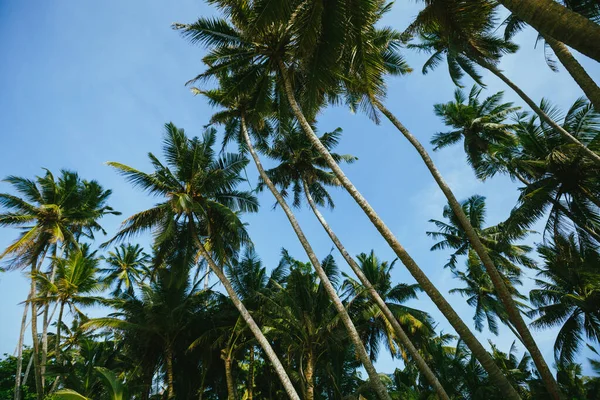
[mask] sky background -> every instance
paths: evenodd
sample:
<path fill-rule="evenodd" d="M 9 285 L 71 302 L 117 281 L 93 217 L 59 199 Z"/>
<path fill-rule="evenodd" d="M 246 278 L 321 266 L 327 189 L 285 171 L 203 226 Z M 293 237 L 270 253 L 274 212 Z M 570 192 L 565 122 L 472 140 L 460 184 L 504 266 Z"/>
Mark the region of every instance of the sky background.
<path fill-rule="evenodd" d="M 41 168 L 75 170 L 85 179 L 95 179 L 114 192 L 109 203 L 124 215 L 107 217 L 101 222 L 111 236 L 124 218 L 147 208 L 157 201 L 134 189 L 104 163 L 115 160 L 148 172 L 147 152 L 159 154 L 164 123 L 171 121 L 191 135 L 200 135 L 214 110 L 201 97 L 194 97 L 183 84 L 202 70 L 203 49 L 189 44 L 170 28 L 172 22 L 191 22 L 200 16 L 214 15 L 214 11 L 201 1 L 115 0 L 94 1 L 42 0 L 16 1 L 0 0 L 0 134 L 0 177 L 15 175 L 32 178 L 45 172 Z M 329 108 L 320 115 L 318 126 L 321 133 L 341 127 L 344 131 L 338 152 L 356 155 L 360 161 L 343 169 L 442 293 L 461 285 L 444 266 L 449 253 L 428 251 L 434 242 L 424 234 L 433 227 L 426 221 L 440 217 L 446 201 L 415 151 L 387 121 L 377 127 L 363 115 L 354 115 L 344 108 Z M 419 72 L 426 57 L 406 50 L 406 59 L 416 71 L 406 77 L 390 79 L 387 106 L 428 148 L 432 134 L 445 129 L 433 112 L 433 104 L 451 100 L 455 87 L 450 80 L 445 63 L 425 77 Z M 504 58 L 500 67 L 537 102 L 545 96 L 564 110 L 583 94 L 564 70 L 555 74 L 546 66 L 541 45 L 534 49 L 536 33 L 528 29 L 516 38 L 522 50 Z M 478 193 L 487 197 L 488 225 L 505 220 L 518 197 L 517 185 L 502 176 L 483 183 L 476 180 L 466 162 L 461 145 L 431 154 L 459 200 Z M 272 209 L 275 200 L 269 192 L 259 194 L 261 212 L 245 216 L 257 252 L 269 269 L 277 265 L 282 246 L 298 259 L 307 259 L 281 209 Z M 381 259 L 391 261 L 396 257 L 346 192 L 334 191 L 335 211 L 323 213 L 351 254 L 374 250 Z M 28 292 L 27 278 L 19 270 L 0 274 L 0 353 L 13 353 L 17 342 L 24 300 Z M 298 210 L 299 221 L 321 259 L 332 250 L 332 245 L 311 212 Z M 421 7 L 416 1 L 398 0 L 383 22 L 402 31 Z M 431 312 L 441 332 L 453 331 L 424 293 L 418 299 L 407 304 Z M 524 105 L 500 80 L 484 72 L 485 96 L 505 89 L 505 99 Z M 550 364 L 556 330 L 534 331 L 534 336 Z M 486 344 L 489 337 L 505 352 L 516 338 L 503 326 L 497 338 L 486 331 L 476 335 Z M 473 311 L 459 295 L 447 295 L 450 302 L 471 327 Z M 0 228 L 0 248 L 4 248 L 19 234 L 15 229 Z M 382 372 L 393 372 L 395 362 L 383 351 L 376 367 Z M 592 77 L 600 78 L 600 66 L 580 55 L 575 54 Z M 399 262 L 393 270 L 394 282 L 415 282 Z M 252 164 L 247 168 L 251 184 L 255 184 L 257 175 Z M 333 252 L 343 272 L 348 270 L 337 252 Z M 524 292 L 533 285 L 530 276 L 524 279 Z M 529 244 L 541 242 L 541 235 L 531 235 Z M 591 371 L 582 351 L 583 372 Z M 0 192 L 11 191 L 8 184 L 0 183 Z M 90 310 L 91 315 L 99 315 L 103 310 Z M 464 85 L 468 89 L 472 83 L 465 78 Z M 98 243 L 106 239 L 99 235 Z"/>

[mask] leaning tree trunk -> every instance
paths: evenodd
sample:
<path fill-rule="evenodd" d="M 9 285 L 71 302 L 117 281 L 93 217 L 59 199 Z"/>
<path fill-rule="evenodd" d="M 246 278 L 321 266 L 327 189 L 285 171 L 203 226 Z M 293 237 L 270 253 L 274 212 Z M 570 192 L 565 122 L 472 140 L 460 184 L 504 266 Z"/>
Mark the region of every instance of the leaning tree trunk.
<path fill-rule="evenodd" d="M 565 7 L 553 0 L 499 0 L 500 3 L 519 18 L 530 25 L 543 35 L 548 35 L 595 60 L 600 62 L 600 26 L 581 15 Z"/>
<path fill-rule="evenodd" d="M 403 329 L 389 308 L 355 261 L 346 250 L 337 236 L 327 222 L 319 210 L 310 193 L 307 182 L 303 180 L 304 191 L 308 202 L 315 215 L 343 257 L 370 295 L 384 315 L 386 319 L 391 325 L 400 342 L 408 352 L 420 371 L 434 389 L 440 399 L 450 400 L 443 387 Z"/>
<path fill-rule="evenodd" d="M 277 374 L 290 399 L 295 400 L 300 400 L 300 399 L 291 381 L 279 359 L 266 338 L 242 302 L 233 288 L 230 281 L 216 264 L 204 247 L 200 240 L 196 237 L 198 247 L 201 254 L 206 260 L 212 271 L 224 286 L 230 298 L 237 309 L 259 343 L 265 352 Z"/>
<path fill-rule="evenodd" d="M 27 318 L 29 306 L 30 299 L 32 298 L 32 292 L 31 290 L 25 303 L 24 308 L 22 319 L 21 326 L 17 348 L 17 365 L 15 379 L 14 400 L 20 400 L 21 390 L 21 381 L 23 358 L 23 345 L 27 322 Z"/>
<path fill-rule="evenodd" d="M 410 142 L 420 155 L 434 179 L 446 197 L 452 210 L 465 232 L 470 243 L 484 265 L 491 279 L 497 294 L 505 308 L 509 317 L 524 345 L 530 353 L 543 380 L 548 390 L 556 400 L 560 399 L 560 391 L 556 382 L 520 312 L 507 286 L 503 277 L 499 272 L 489 254 L 452 191 L 445 181 L 424 147 L 392 113 L 380 103 L 376 102 L 378 108 Z"/>
<path fill-rule="evenodd" d="M 56 340 L 55 347 L 55 361 L 56 365 L 60 367 L 60 348 L 61 332 L 61 328 L 63 317 L 65 303 L 62 300 L 60 303 L 59 313 L 57 321 L 57 328 L 55 342 Z M 51 392 L 54 392 L 58 387 L 60 379 L 60 375 L 57 375 L 52 385 Z"/>
<path fill-rule="evenodd" d="M 358 332 L 351 319 L 345 307 L 321 265 L 289 206 L 265 172 L 261 162 L 253 146 L 247 130 L 244 115 L 241 118 L 241 128 L 244 139 L 250 153 L 257 167 L 259 174 L 276 199 L 283 210 L 317 273 L 317 274 L 336 310 L 345 326 L 351 340 L 355 347 L 358 357 L 369 375 L 370 383 L 380 399 L 385 400 L 391 400 L 389 395 L 370 359 Z"/>
<path fill-rule="evenodd" d="M 600 155 L 599 155 L 587 147 L 554 121 L 529 97 L 514 83 L 509 79 L 496 67 L 488 63 L 481 63 L 482 66 L 490 71 L 505 83 L 518 94 L 524 102 L 539 116 L 541 120 L 548 124 L 552 129 L 564 137 L 568 141 L 575 145 L 593 161 L 600 165 Z"/>
<path fill-rule="evenodd" d="M 565 44 L 556 40 L 550 36 L 546 35 L 542 35 L 545 41 L 551 48 L 561 63 L 579 86 L 597 111 L 600 112 L 600 87 L 599 87 L 573 55 Z"/>
<path fill-rule="evenodd" d="M 40 370 L 41 368 L 42 387 L 45 388 L 45 376 L 48 353 L 48 328 L 53 316 L 54 311 L 51 316 L 49 315 L 50 303 L 48 302 L 44 307 L 42 322 L 42 336 L 41 363 Z M 60 253 L 57 253 L 58 244 L 56 244 L 54 251 L 54 260 L 51 265 L 52 267 L 50 277 L 50 283 L 53 284 L 55 280 L 57 267 L 56 262 L 57 259 L 62 257 L 65 249 L 65 245 L 63 242 L 60 249 Z"/>
<path fill-rule="evenodd" d="M 293 112 L 307 136 L 313 145 L 325 159 L 328 165 L 343 186 L 361 208 L 415 279 L 456 331 L 487 372 L 492 382 L 510 399 L 520 399 L 519 395 L 495 363 L 493 359 L 464 322 L 444 297 L 428 278 L 367 201 L 346 176 L 325 147 L 320 141 L 302 112 L 294 96 L 293 90 L 284 64 L 280 61 L 280 68 L 285 87 L 287 97 Z"/>

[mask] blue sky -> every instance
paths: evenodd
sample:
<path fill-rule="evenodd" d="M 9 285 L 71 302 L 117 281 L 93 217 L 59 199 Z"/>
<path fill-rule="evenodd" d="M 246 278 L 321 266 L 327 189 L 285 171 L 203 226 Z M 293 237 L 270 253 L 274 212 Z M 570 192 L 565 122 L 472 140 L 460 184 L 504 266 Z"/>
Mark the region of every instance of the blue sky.
<path fill-rule="evenodd" d="M 212 15 L 214 11 L 198 0 L 161 1 L 155 0 L 56 1 L 20 1 L 0 1 L 0 105 L 1 140 L 4 145 L 0 148 L 0 176 L 15 175 L 30 177 L 44 173 L 41 168 L 77 170 L 84 179 L 95 179 L 114 192 L 109 203 L 124 215 L 105 218 L 101 223 L 110 234 L 115 232 L 123 218 L 150 206 L 155 201 L 134 189 L 103 163 L 116 160 L 147 171 L 147 152 L 159 153 L 163 124 L 172 121 L 191 135 L 200 135 L 213 110 L 202 98 L 193 97 L 184 83 L 201 71 L 202 49 L 190 45 L 169 27 L 174 22 L 190 22 L 200 16 Z M 440 218 L 445 200 L 415 152 L 387 121 L 377 127 L 363 115 L 355 115 L 343 108 L 329 108 L 318 118 L 321 132 L 341 127 L 345 130 L 338 151 L 360 157 L 358 162 L 343 169 L 443 294 L 459 284 L 443 266 L 449 254 L 429 251 L 433 241 L 425 235 L 431 218 Z M 419 71 L 426 58 L 406 50 L 405 55 L 415 72 L 407 77 L 390 79 L 387 106 L 427 146 L 432 133 L 445 129 L 433 112 L 434 103 L 449 101 L 455 89 L 444 65 L 424 77 Z M 544 96 L 565 109 L 582 94 L 566 72 L 554 73 L 546 66 L 541 45 L 534 49 L 535 33 L 527 30 L 516 38 L 522 50 L 504 59 L 500 67 L 537 102 Z M 483 183 L 476 181 L 459 146 L 432 154 L 436 163 L 460 200 L 477 193 L 487 197 L 489 225 L 505 219 L 517 199 L 517 186 L 502 176 Z M 259 195 L 262 207 L 258 214 L 245 216 L 257 251 L 268 267 L 276 266 L 282 246 L 299 259 L 307 259 L 282 212 L 271 208 L 275 199 L 267 192 Z M 395 256 L 346 192 L 334 191 L 335 212 L 323 212 L 351 254 L 375 250 L 380 258 L 391 261 Z M 27 296 L 27 280 L 19 271 L 0 274 L 0 354 L 13 352 L 17 341 L 23 301 Z M 330 253 L 332 245 L 310 212 L 301 210 L 297 215 L 320 259 Z M 384 22 L 401 30 L 418 11 L 416 1 L 399 0 Z M 441 331 L 453 331 L 425 295 L 410 304 L 432 313 Z M 488 94 L 505 89 L 505 99 L 524 105 L 496 77 L 484 74 Z M 550 363 L 556 331 L 533 332 Z M 486 332 L 478 335 L 485 344 L 490 337 L 505 352 L 515 338 L 506 328 L 496 337 Z M 460 296 L 448 295 L 449 301 L 471 326 L 473 313 Z M 18 234 L 15 230 L 0 228 L 0 248 L 4 248 Z M 414 282 L 399 262 L 392 273 L 396 282 Z M 392 372 L 395 363 L 383 351 L 377 367 L 383 372 Z M 576 54 L 593 78 L 600 77 L 598 64 Z M 253 184 L 257 179 L 252 164 L 247 171 Z M 347 270 L 340 256 L 334 253 L 343 271 Z M 540 235 L 530 237 L 530 243 L 540 242 Z M 9 190 L 8 184 L 0 183 L 0 192 Z M 525 278 L 525 288 L 532 287 L 531 279 Z M 590 370 L 583 357 L 584 370 Z"/>

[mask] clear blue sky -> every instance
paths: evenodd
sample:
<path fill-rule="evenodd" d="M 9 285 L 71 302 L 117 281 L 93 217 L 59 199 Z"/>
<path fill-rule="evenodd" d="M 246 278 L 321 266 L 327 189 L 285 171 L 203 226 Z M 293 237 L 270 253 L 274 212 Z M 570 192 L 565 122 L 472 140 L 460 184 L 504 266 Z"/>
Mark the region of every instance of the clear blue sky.
<path fill-rule="evenodd" d="M 183 83 L 201 71 L 202 49 L 191 46 L 169 27 L 172 22 L 187 22 L 214 12 L 199 0 L 160 1 L 156 0 L 52 1 L 0 1 L 0 132 L 0 176 L 15 175 L 30 177 L 44 173 L 41 168 L 77 170 L 84 179 L 95 179 L 114 192 L 110 202 L 124 217 L 110 216 L 101 222 L 109 234 L 114 233 L 123 218 L 150 206 L 154 201 L 134 189 L 103 163 L 117 161 L 148 170 L 147 151 L 159 153 L 163 123 L 172 121 L 191 135 L 200 134 L 212 111 L 203 99 L 192 96 Z M 327 109 L 319 119 L 320 132 L 342 127 L 344 134 L 338 151 L 359 156 L 359 162 L 343 168 L 431 279 L 444 293 L 459 284 L 443 267 L 449 254 L 429 251 L 432 242 L 424 233 L 431 227 L 427 220 L 440 217 L 445 200 L 413 149 L 388 122 L 378 127 L 362 115 L 354 115 L 342 108 Z M 454 89 L 444 64 L 426 77 L 419 73 L 424 57 L 407 51 L 405 56 L 415 71 L 411 76 L 389 80 L 389 107 L 425 145 L 433 133 L 445 129 L 432 111 L 434 103 L 450 100 Z M 506 57 L 500 67 L 536 101 L 545 96 L 564 108 L 582 94 L 566 72 L 552 73 L 545 64 L 542 48 L 533 49 L 535 34 L 529 30 L 516 38 L 523 49 L 516 55 Z M 475 180 L 460 146 L 433 154 L 435 161 L 459 199 L 478 193 L 487 197 L 489 224 L 505 220 L 517 197 L 516 186 L 506 178 L 496 178 L 483 184 Z M 281 247 L 286 247 L 296 258 L 307 259 L 281 210 L 272 210 L 274 200 L 269 192 L 260 195 L 262 209 L 258 214 L 245 217 L 258 252 L 269 268 L 277 264 Z M 394 255 L 346 193 L 335 191 L 336 211 L 324 213 L 351 253 L 374 251 L 383 259 L 392 260 Z M 0 274 L 0 353 L 13 353 L 17 341 L 23 301 L 27 295 L 27 280 L 19 271 Z M 298 212 L 299 220 L 322 259 L 333 247 L 310 212 Z M 400 30 L 419 11 L 415 1 L 399 0 L 384 22 Z M 440 330 L 453 331 L 424 294 L 410 305 L 432 312 Z M 556 331 L 549 330 L 533 333 L 550 363 Z M 487 332 L 478 335 L 483 342 L 490 338 L 505 352 L 515 338 L 504 327 L 497 338 Z M 489 94 L 504 89 L 508 100 L 523 103 L 494 77 L 484 74 Z M 473 312 L 461 297 L 448 295 L 450 301 L 471 326 Z M 399 262 L 392 273 L 396 282 L 414 282 Z M 4 248 L 18 233 L 3 227 L 0 231 L 0 248 Z M 383 351 L 378 366 L 382 372 L 392 372 L 395 363 Z M 600 78 L 598 64 L 577 55 L 593 77 Z M 253 184 L 257 180 L 252 165 L 247 169 Z M 8 184 L 0 183 L 0 192 L 9 190 Z M 530 243 L 542 240 L 539 235 L 531 238 Z M 525 279 L 525 287 L 531 287 L 531 279 Z M 335 252 L 343 271 L 347 269 Z M 590 369 L 582 356 L 585 371 Z"/>

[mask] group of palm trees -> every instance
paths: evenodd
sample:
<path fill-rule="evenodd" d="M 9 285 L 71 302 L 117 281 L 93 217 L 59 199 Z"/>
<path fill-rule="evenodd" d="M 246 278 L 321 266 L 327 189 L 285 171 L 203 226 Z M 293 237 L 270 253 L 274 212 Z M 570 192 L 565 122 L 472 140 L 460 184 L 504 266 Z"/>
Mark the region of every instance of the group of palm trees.
<path fill-rule="evenodd" d="M 14 396 L 21 398 L 32 374 L 38 400 L 48 395 L 66 398 L 167 398 L 366 398 L 577 398 L 600 395 L 599 379 L 582 380 L 576 357 L 586 340 L 591 348 L 600 340 L 600 121 L 598 87 L 569 51 L 567 45 L 599 62 L 600 36 L 600 8 L 595 1 L 509 0 L 429 0 L 404 33 L 379 24 L 392 5 L 380 0 L 323 2 L 310 0 L 247 1 L 211 0 L 224 18 L 200 18 L 194 23 L 173 25 L 188 41 L 206 46 L 205 70 L 188 84 L 212 84 L 192 88 L 217 108 L 202 137 L 190 137 L 173 123 L 166 124 L 162 158 L 149 153 L 150 173 L 116 162 L 108 163 L 134 186 L 161 200 L 154 207 L 129 217 L 102 249 L 151 231 L 153 242 L 149 255 L 137 244 L 122 244 L 103 258 L 90 248 L 101 217 L 117 213 L 106 204 L 111 192 L 66 170 L 57 179 L 49 172 L 35 180 L 7 177 L 17 194 L 0 194 L 0 225 L 23 227 L 23 234 L 0 255 L 10 268 L 30 268 L 31 285 L 22 320 Z M 498 334 L 498 321 L 507 326 L 527 352 L 520 360 L 512 347 L 508 353 L 484 346 L 339 166 L 357 158 L 333 152 L 341 137 L 342 129 L 317 135 L 318 115 L 326 106 L 343 104 L 365 112 L 377 124 L 384 115 L 415 149 L 448 201 L 441 220 L 431 220 L 437 230 L 426 233 L 438 241 L 431 250 L 453 249 L 446 267 L 467 286 L 455 289 L 475 309 L 474 328 Z M 436 151 L 462 141 L 468 163 L 481 181 L 504 173 L 520 185 L 518 203 L 503 223 L 485 227 L 485 199 L 478 195 L 459 202 L 425 148 L 386 104 L 386 77 L 411 72 L 399 51 L 404 47 L 431 53 L 422 70 L 424 74 L 446 60 L 452 81 L 459 86 L 452 101 L 435 105 L 434 111 L 451 130 L 434 134 L 431 143 Z M 501 56 L 518 51 L 511 37 L 527 24 L 536 29 L 588 98 L 578 99 L 564 115 L 544 99 L 538 104 L 500 70 Z M 260 174 L 256 190 L 269 189 L 289 221 L 310 262 L 299 262 L 284 251 L 279 265 L 268 274 L 254 250 L 242 216 L 260 209 L 254 191 L 239 190 L 250 157 Z M 352 197 L 418 284 L 394 284 L 390 272 L 394 263 L 381 262 L 373 252 L 352 256 L 319 209 L 335 207 L 330 188 L 343 188 Z M 319 259 L 293 211 L 306 202 L 351 270 L 341 281 L 333 255 Z M 532 112 L 504 102 L 502 92 L 481 99 L 483 82 L 479 67 L 489 71 L 517 93 Z M 430 298 L 458 335 L 438 334 L 431 316 L 401 304 L 421 292 Z M 529 328 L 560 327 L 554 347 L 557 373 L 552 372 Z M 394 375 L 382 375 L 374 366 L 382 342 L 400 362 Z M 546 221 L 537 264 L 522 241 L 540 220 Z M 518 291 L 524 268 L 537 270 L 536 288 L 526 296 Z M 89 319 L 79 307 L 99 303 L 115 310 L 108 317 Z M 30 324 L 33 344 L 24 374 L 23 338 Z M 500 4 L 513 13 L 504 21 L 505 35 L 500 37 L 498 16 Z M 478 84 L 465 95 L 460 86 L 466 73 Z M 216 149 L 217 127 L 223 127 L 222 152 Z M 210 286 L 209 273 L 225 288 L 225 294 Z M 263 167 L 263 156 L 277 163 L 273 169 Z M 71 328 L 65 321 L 65 311 L 71 315 Z M 224 151 L 235 142 L 238 152 Z M 110 297 L 99 295 L 110 287 Z"/>

